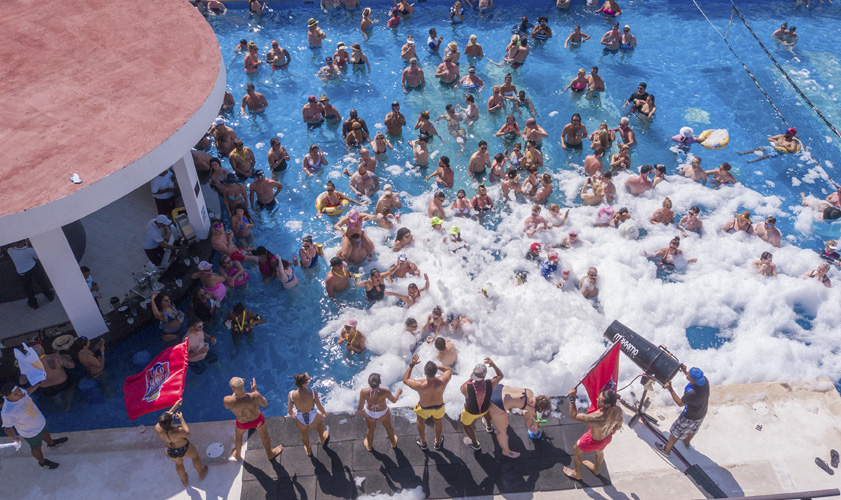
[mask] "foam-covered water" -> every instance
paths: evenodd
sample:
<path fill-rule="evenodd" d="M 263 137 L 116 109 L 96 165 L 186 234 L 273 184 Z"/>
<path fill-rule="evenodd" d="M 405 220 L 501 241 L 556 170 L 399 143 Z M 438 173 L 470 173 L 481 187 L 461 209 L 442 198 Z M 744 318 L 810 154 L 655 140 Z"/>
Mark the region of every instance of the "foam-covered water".
<path fill-rule="evenodd" d="M 551 173 L 555 190 L 549 201 L 571 209 L 566 226 L 527 239 L 522 228 L 532 204 L 502 199 L 499 186 L 488 187 L 497 207 L 484 223 L 450 216 L 443 226 L 459 225 L 469 250 L 452 254 L 429 225 L 426 209 L 434 188 L 422 179 L 432 171 L 415 168 L 406 141 L 416 135 L 410 129 L 422 109 L 441 115 L 446 103 L 463 104 L 464 91 L 441 89 L 431 76 L 439 60 L 422 49 L 429 26 L 462 48 L 472 32 L 497 61 L 523 8 L 500 5 L 480 20 L 472 12 L 465 24 L 451 28 L 445 21 L 448 5 L 432 1 L 415 5 L 418 13 L 395 30 L 384 29 L 386 4 L 373 10 L 380 21 L 367 41 L 358 33 L 359 13 L 322 15 L 313 5 L 279 3 L 260 21 L 235 8 L 210 20 L 220 40 L 231 92 L 238 101 L 251 80 L 270 102 L 267 111 L 258 117 L 229 116 L 229 121 L 265 170 L 268 139 L 279 136 L 292 157 L 277 210 L 257 213 L 256 241 L 289 260 L 306 233 L 323 243 L 328 259 L 340 248 L 334 220 L 314 218 L 313 200 L 328 178 L 343 192 L 350 192 L 342 168 L 356 165 L 357 154 L 347 152 L 336 129 L 326 126 L 309 132 L 301 125 L 300 110 L 308 95 L 326 93 L 345 118 L 354 106 L 374 134 L 393 100 L 398 100 L 410 126 L 374 172 L 399 192 L 404 206 L 400 222 L 391 231 L 370 225 L 365 230 L 377 247 L 377 259 L 360 270 L 385 269 L 397 260 L 391 249 L 397 227 L 410 227 L 416 240 L 406 253 L 430 278 L 431 288 L 409 310 L 390 298 L 369 307 L 360 288 L 341 293 L 335 304 L 324 295 L 325 264 L 309 272 L 295 268 L 301 285 L 287 292 L 276 283 L 264 287 L 254 267 L 248 289 L 234 292 L 227 307 L 240 300 L 269 319 L 249 340 L 235 346 L 218 323 L 213 328 L 220 360 L 201 375 L 190 374 L 183 410 L 201 421 L 231 418 L 220 404 L 231 376 L 255 377 L 271 403 L 267 416 L 286 414 L 286 396 L 294 373 L 309 371 L 329 411 L 353 409 L 370 372 L 380 372 L 384 385 L 398 387 L 415 341 L 404 329 L 405 318 L 414 317 L 421 326 L 435 304 L 472 320 L 459 333 L 443 332 L 459 350 L 456 375 L 446 394 L 450 416 L 458 415 L 463 398 L 457 389 L 475 364 L 490 355 L 505 373 L 507 383 L 554 395 L 566 393 L 604 348 L 602 332 L 615 318 L 656 344 L 666 344 L 685 364 L 703 367 L 713 384 L 841 377 L 841 352 L 836 327 L 841 307 L 841 274 L 829 272 L 839 286 L 829 289 L 798 277 L 818 264 L 819 241 L 837 229 L 814 225 L 811 210 L 800 206 L 799 190 L 823 197 L 829 192 L 825 179 L 837 171 L 828 157 L 820 167 L 792 155 L 748 165 L 735 152 L 765 144 L 765 137 L 781 131 L 776 115 L 691 4 L 662 6 L 636 2 L 621 16 L 640 40 L 634 55 L 603 56 L 597 42 L 610 23 L 576 6 L 565 13 L 541 4 L 526 9 L 530 17 L 546 15 L 556 36 L 544 45 L 534 46 L 525 66 L 513 75 L 517 89 L 525 89 L 538 111 L 537 120 L 551 136 L 544 141 L 545 170 Z M 605 121 L 615 128 L 624 112 L 619 107 L 642 79 L 657 97 L 658 115 L 650 124 L 630 118 L 639 142 L 632 154 L 632 164 L 665 163 L 668 179 L 640 198 L 627 195 L 621 187 L 630 174 L 621 172 L 614 180 L 619 192 L 614 208 L 626 207 L 644 235 L 640 240 L 627 240 L 616 229 L 593 227 L 598 207 L 583 207 L 578 194 L 584 182 L 582 153 L 559 148 L 558 137 L 573 111 L 581 113 L 589 132 Z M 803 32 L 799 67 L 798 77 L 833 100 L 838 76 L 812 66 L 831 57 L 821 49 L 834 46 L 841 33 L 826 22 L 838 13 L 790 13 L 775 5 L 743 9 L 756 28 L 771 29 L 782 13 Z M 477 98 L 481 119 L 468 133 L 466 153 L 461 154 L 442 122 L 438 129 L 447 141 L 430 143 L 430 157 L 450 156 L 456 171 L 456 188 L 447 194 L 450 203 L 459 187 L 474 195 L 475 186 L 465 166 L 479 139 L 488 140 L 492 156 L 504 147 L 493 135 L 505 117 L 488 117 L 484 103 L 508 70 L 483 61 L 476 66 L 487 87 Z M 687 124 L 698 133 L 707 128 L 728 128 L 731 145 L 716 152 L 692 146 L 708 170 L 727 160 L 741 185 L 712 189 L 674 174 L 689 158 L 672 150 L 671 136 Z M 578 231 L 580 244 L 560 251 L 562 265 L 577 281 L 592 266 L 598 267 L 600 292 L 597 304 L 546 282 L 524 254 L 532 241 L 558 245 L 570 229 Z M 679 230 L 647 222 L 668 196 L 679 220 L 693 204 L 700 206 L 705 233 L 683 238 L 680 247 L 695 263 L 678 262 L 676 273 L 658 277 L 656 266 L 644 256 L 666 246 Z M 313 76 L 338 41 L 361 44 L 372 65 L 372 73 L 351 71 L 342 81 L 323 84 Z M 242 57 L 232 50 L 241 37 L 256 41 L 262 58 L 274 38 L 293 55 L 290 71 L 271 73 L 266 67 L 250 78 L 243 73 Z M 752 236 L 720 234 L 717 229 L 742 210 L 750 210 L 756 221 L 774 214 L 783 233 L 783 248 L 776 249 Z M 427 80 L 427 90 L 406 95 L 401 91 L 399 49 L 408 33 L 414 34 Z M 559 93 L 579 67 L 588 68 L 597 63 L 608 90 L 598 101 Z M 351 359 L 335 341 L 342 323 L 353 316 L 368 339 L 368 353 Z M 126 424 L 123 409 L 112 400 L 102 405 L 104 418 L 82 422 L 69 416 L 61 421 L 69 429 Z M 313 179 L 300 172 L 301 157 L 313 142 L 328 153 L 330 167 Z M 315 16 L 328 35 L 321 50 L 306 48 L 305 20 Z M 816 121 L 797 124 L 805 144 L 827 143 L 828 131 Z M 764 251 L 772 251 L 779 275 L 768 279 L 753 272 L 751 263 Z M 563 51 L 564 40 L 575 23 L 594 38 L 578 49 Z M 120 349 L 161 349 L 157 344 L 133 339 Z M 409 282 L 423 283 L 422 278 L 398 279 L 389 289 L 405 294 Z M 628 381 L 640 371 L 623 358 L 621 379 Z M 716 23 L 727 25 L 729 8 L 708 12 Z M 435 350 L 425 342 L 417 349 L 423 361 L 434 358 Z M 529 270 L 528 282 L 516 287 L 514 271 Z M 479 293 L 485 283 L 492 283 L 491 300 Z M 405 394 L 398 405 L 414 404 L 415 395 Z"/>

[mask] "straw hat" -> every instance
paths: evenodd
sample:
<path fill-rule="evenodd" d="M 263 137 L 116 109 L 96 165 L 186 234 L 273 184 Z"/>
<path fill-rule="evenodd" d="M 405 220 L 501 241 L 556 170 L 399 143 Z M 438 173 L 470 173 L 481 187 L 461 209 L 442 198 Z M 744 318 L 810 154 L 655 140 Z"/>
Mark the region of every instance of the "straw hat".
<path fill-rule="evenodd" d="M 342 42 L 338 42 L 337 46 L 337 50 L 346 49 L 346 47 L 344 43 Z"/>
<path fill-rule="evenodd" d="M 361 51 L 361 47 L 359 43 L 353 43 L 351 47 L 353 51 L 354 50 Z"/>
<path fill-rule="evenodd" d="M 751 213 L 748 211 L 744 211 L 740 214 L 734 214 L 735 218 L 749 223 L 752 222 L 751 219 Z"/>
<path fill-rule="evenodd" d="M 315 25 L 319 22 L 316 19 L 312 18 L 311 17 L 308 21 L 308 27 L 310 27 Z"/>
<path fill-rule="evenodd" d="M 55 351 L 59 351 L 66 350 L 74 343 L 75 339 L 71 334 L 65 334 L 53 339 L 52 346 Z"/>

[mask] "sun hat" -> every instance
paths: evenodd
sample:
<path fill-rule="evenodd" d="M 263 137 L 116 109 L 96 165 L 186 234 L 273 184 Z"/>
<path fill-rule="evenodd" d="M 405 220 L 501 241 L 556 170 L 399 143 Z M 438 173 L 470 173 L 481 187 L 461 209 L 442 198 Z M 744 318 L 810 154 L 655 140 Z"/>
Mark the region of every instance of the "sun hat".
<path fill-rule="evenodd" d="M 307 23 L 310 27 L 317 24 L 318 22 L 316 19 L 312 18 L 310 18 Z"/>
<path fill-rule="evenodd" d="M 74 343 L 75 339 L 72 335 L 68 334 L 63 335 L 59 336 L 52 341 L 52 346 L 55 351 L 59 351 L 66 350 Z"/>
<path fill-rule="evenodd" d="M 688 138 L 693 136 L 694 135 L 694 131 L 691 127 L 685 126 L 687 127 L 682 127 L 680 130 L 680 135 L 685 138 Z"/>
<path fill-rule="evenodd" d="M 353 51 L 354 50 L 358 50 L 361 51 L 361 47 L 359 43 L 353 43 L 351 47 Z"/>
<path fill-rule="evenodd" d="M 472 373 L 471 377 L 471 381 L 476 382 L 480 381 L 484 379 L 487 373 L 487 366 L 481 363 L 475 366 Z"/>
<path fill-rule="evenodd" d="M 321 94 L 319 98 L 319 102 L 329 101 L 329 97 L 325 94 Z"/>
<path fill-rule="evenodd" d="M 337 49 L 345 49 L 346 47 L 344 43 L 340 41 L 337 45 Z"/>
<path fill-rule="evenodd" d="M 751 219 L 751 214 L 748 210 L 741 212 L 741 214 L 734 214 L 734 217 L 743 221 L 748 222 L 752 222 Z"/>

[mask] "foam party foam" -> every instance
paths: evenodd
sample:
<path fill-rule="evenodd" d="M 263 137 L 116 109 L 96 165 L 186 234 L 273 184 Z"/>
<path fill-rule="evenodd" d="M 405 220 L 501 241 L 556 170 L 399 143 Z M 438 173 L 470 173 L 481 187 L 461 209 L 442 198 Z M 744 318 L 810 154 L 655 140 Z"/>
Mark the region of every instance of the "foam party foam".
<path fill-rule="evenodd" d="M 577 194 L 585 179 L 571 170 L 552 174 L 567 204 L 573 207 L 565 226 L 526 237 L 522 226 L 532 207 L 530 203 L 503 200 L 498 185 L 488 189 L 497 206 L 484 225 L 471 218 L 448 217 L 441 232 L 431 227 L 425 210 L 433 192 L 414 197 L 401 193 L 405 208 L 400 222 L 392 231 L 369 225 L 366 231 L 378 247 L 377 261 L 358 268 L 365 276 L 373 266 L 383 270 L 395 262 L 397 254 L 390 250 L 397 227 L 409 227 L 416 238 L 406 253 L 430 277 L 431 287 L 408 309 L 391 296 L 367 309 L 346 307 L 318 333 L 326 343 L 336 336 L 347 318 L 354 317 L 369 340 L 370 362 L 346 386 L 329 386 L 326 407 L 337 410 L 354 406 L 370 372 L 380 372 L 383 383 L 397 390 L 416 341 L 422 364 L 437 357 L 434 348 L 422 340 L 430 332 L 422 332 L 415 338 L 403 328 L 405 319 L 414 317 L 421 328 L 435 305 L 471 321 L 455 333 L 446 328 L 440 332 L 456 346 L 459 360 L 445 396 L 449 416 L 456 418 L 464 401 L 458 389 L 475 364 L 490 356 L 504 372 L 506 384 L 532 388 L 537 394 L 564 395 L 605 348 L 601 333 L 615 318 L 656 344 L 664 344 L 689 366 L 702 366 L 714 384 L 841 377 L 841 355 L 833 331 L 841 310 L 838 288 L 827 289 L 815 281 L 799 278 L 821 262 L 815 253 L 787 243 L 776 249 L 753 235 L 720 233 L 719 228 L 743 210 L 751 211 L 754 223 L 769 215 L 784 216 L 799 212 L 798 220 L 810 216 L 806 207 L 786 207 L 777 196 L 766 196 L 740 185 L 714 189 L 673 174 L 644 196 L 632 197 L 621 188 L 631 173 L 620 173 L 614 180 L 619 192 L 614 208 L 627 207 L 636 228 L 645 234 L 639 239 L 628 239 L 619 229 L 593 226 L 599 207 L 578 206 Z M 574 284 L 593 266 L 599 270 L 598 302 L 585 299 L 576 289 L 560 289 L 541 277 L 537 266 L 524 258 L 531 242 L 556 245 L 574 228 L 580 242 L 571 249 L 558 248 L 562 269 L 569 269 Z M 694 205 L 702 207 L 703 237 L 688 232 L 685 238 L 675 226 L 652 225 L 648 220 L 667 195 L 673 202 L 677 221 Z M 676 272 L 659 279 L 656 265 L 644 256 L 667 246 L 673 236 L 680 236 L 685 259 L 678 259 Z M 717 349 L 692 350 L 686 331 L 701 326 L 720 332 L 722 343 Z M 765 278 L 753 271 L 752 263 L 765 251 L 772 251 L 779 275 Z M 443 241 L 451 225 L 457 224 L 468 249 L 452 253 Z M 422 276 L 396 280 L 387 288 L 404 294 L 410 282 L 423 287 Z M 640 372 L 625 358 L 620 363 L 620 386 Z M 396 405 L 411 406 L 417 399 L 409 390 Z M 528 270 L 527 282 L 519 287 L 513 273 Z M 492 284 L 491 299 L 479 292 L 486 283 Z M 413 378 L 422 378 L 421 367 L 415 367 Z M 336 240 L 327 253 L 340 249 Z"/>

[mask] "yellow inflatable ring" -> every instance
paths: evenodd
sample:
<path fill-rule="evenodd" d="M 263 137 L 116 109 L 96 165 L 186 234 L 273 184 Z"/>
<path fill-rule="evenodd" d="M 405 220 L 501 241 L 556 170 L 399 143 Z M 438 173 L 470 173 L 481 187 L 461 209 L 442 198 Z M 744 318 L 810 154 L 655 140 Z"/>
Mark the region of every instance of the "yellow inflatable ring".
<path fill-rule="evenodd" d="M 789 152 L 786 148 L 779 146 L 774 146 L 775 150 L 781 153 L 791 154 L 799 152 L 801 150 L 802 144 L 800 140 L 796 137 L 793 138 L 796 144 L 795 149 L 793 152 Z"/>
<path fill-rule="evenodd" d="M 702 132 L 698 137 L 699 140 L 704 141 L 700 143 L 704 147 L 711 150 L 717 150 L 723 148 L 729 144 L 729 135 L 726 129 L 709 129 Z M 714 133 L 719 131 L 719 130 L 723 131 L 725 135 L 723 139 L 715 142 L 705 140 L 710 137 Z"/>
<path fill-rule="evenodd" d="M 347 199 L 342 199 L 340 205 L 332 207 L 323 207 L 322 209 L 322 204 L 327 193 L 326 194 L 326 190 L 317 197 L 315 202 L 315 206 L 318 212 L 328 215 L 339 215 L 346 211 L 349 207 L 350 203 Z"/>

